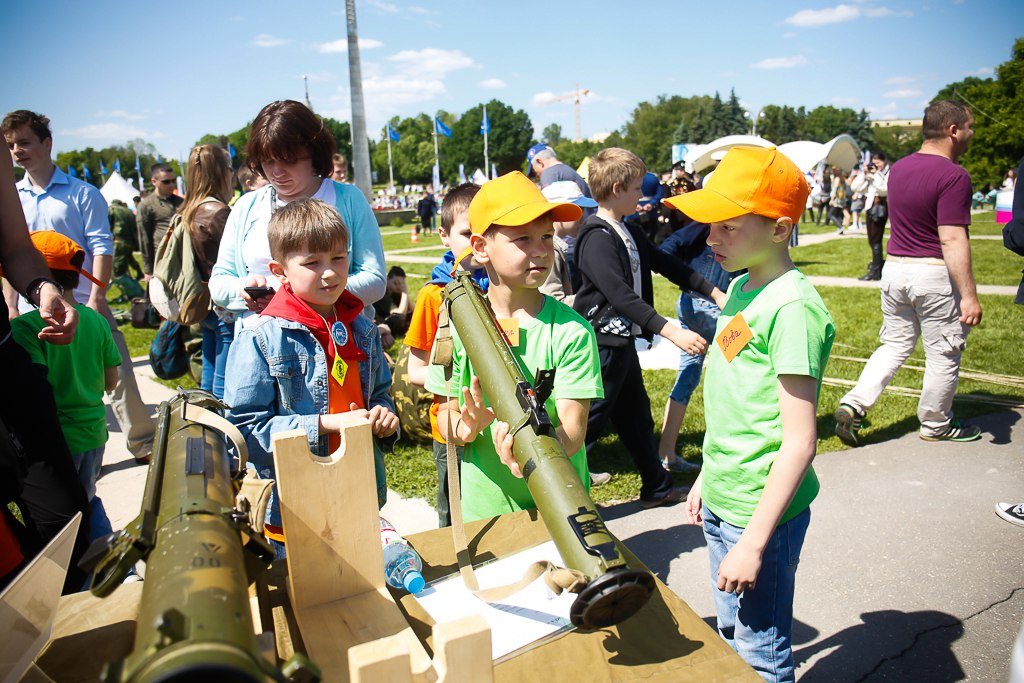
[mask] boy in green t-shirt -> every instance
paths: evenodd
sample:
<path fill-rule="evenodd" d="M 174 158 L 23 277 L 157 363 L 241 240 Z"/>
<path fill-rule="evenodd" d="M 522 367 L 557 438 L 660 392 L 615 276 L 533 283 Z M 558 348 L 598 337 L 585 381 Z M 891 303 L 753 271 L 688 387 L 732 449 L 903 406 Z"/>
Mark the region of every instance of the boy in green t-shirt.
<path fill-rule="evenodd" d="M 81 275 L 103 287 L 102 283 L 82 268 L 86 252 L 71 239 L 55 231 L 37 231 L 30 234 L 33 244 L 44 256 L 53 278 L 63 289 L 63 299 L 78 312 L 79 320 L 73 340 L 67 346 L 44 343 L 37 334 L 50 324 L 41 319 L 39 311 L 33 311 L 11 319 L 12 334 L 17 343 L 24 348 L 33 363 L 44 366 L 52 389 L 63 434 L 90 503 L 90 541 L 111 533 L 111 525 L 101 501 L 95 493 L 108 434 L 103 396 L 105 391 L 112 391 L 117 383 L 120 356 L 105 318 L 94 310 L 75 300 L 74 293 Z"/>
<path fill-rule="evenodd" d="M 685 512 L 691 524 L 702 523 L 708 546 L 719 633 L 767 681 L 794 681 L 791 635 L 795 573 L 810 517 L 809 505 L 820 488 L 811 464 L 816 451 L 816 409 L 821 380 L 835 335 L 833 320 L 815 289 L 795 267 L 788 252 L 789 237 L 804 208 L 809 189 L 800 169 L 774 148 L 735 147 L 728 152 L 704 188 L 665 201 L 697 221 L 712 224 L 707 243 L 726 272 L 748 271 L 732 281 L 709 352 L 704 392 L 706 423 L 703 468 L 689 495 Z"/>
<path fill-rule="evenodd" d="M 553 221 L 575 221 L 581 217 L 582 209 L 570 203 L 551 203 L 522 173 L 513 172 L 484 184 L 469 205 L 469 221 L 472 233 L 469 250 L 455 258 L 458 263 L 471 253 L 474 262 L 483 265 L 490 281 L 486 296 L 507 337 L 518 343 L 511 347 L 532 383 L 537 369 L 555 369 L 554 388 L 546 406 L 560 441 L 586 487 L 590 482 L 584 443 L 590 400 L 603 397 L 598 351 L 594 332 L 584 319 L 567 306 L 539 292 L 553 266 Z M 513 440 L 507 424 L 496 421 L 453 324 L 454 349 L 449 401 L 443 367 L 429 366 L 425 388 L 442 398 L 437 421 L 442 438 L 455 445 L 463 445 L 461 476 L 463 517 L 468 521 L 536 507 L 512 453 Z"/>

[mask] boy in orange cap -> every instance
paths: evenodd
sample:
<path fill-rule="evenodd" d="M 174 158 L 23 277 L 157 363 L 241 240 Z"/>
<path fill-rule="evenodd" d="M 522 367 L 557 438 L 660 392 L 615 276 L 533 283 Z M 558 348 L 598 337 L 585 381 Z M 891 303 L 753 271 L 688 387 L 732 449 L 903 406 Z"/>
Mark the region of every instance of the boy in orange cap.
<path fill-rule="evenodd" d="M 702 524 L 708 546 L 719 633 L 759 673 L 768 681 L 794 681 L 791 635 L 795 571 L 810 518 L 809 506 L 820 487 L 811 465 L 816 449 L 816 408 L 820 385 L 835 334 L 833 321 L 816 290 L 793 265 L 788 249 L 790 233 L 803 211 L 810 188 L 799 169 L 775 148 L 731 148 L 703 189 L 664 200 L 698 221 L 712 224 L 707 242 L 726 271 L 748 270 L 732 280 L 710 349 L 703 395 L 707 427 L 703 449 L 703 468 L 687 499 L 686 514 L 690 523 Z"/>
<path fill-rule="evenodd" d="M 52 231 L 44 230 L 31 233 L 30 237 L 35 247 L 43 254 L 54 281 L 62 288 L 64 301 L 78 312 L 79 322 L 73 340 L 68 345 L 56 345 L 42 342 L 37 335 L 50 324 L 43 320 L 38 310 L 23 314 L 11 320 L 12 334 L 17 343 L 24 348 L 33 363 L 45 366 L 48 380 L 52 387 L 63 434 L 90 503 L 90 541 L 111 533 L 111 525 L 101 501 L 96 495 L 96 482 L 99 475 L 108 434 L 103 396 L 105 391 L 112 391 L 118 380 L 118 370 L 121 360 L 108 323 L 102 315 L 75 299 L 75 290 L 82 276 L 103 288 L 102 283 L 82 268 L 86 255 L 84 249 L 65 235 Z"/>
<path fill-rule="evenodd" d="M 585 320 L 569 307 L 539 291 L 551 270 L 554 256 L 554 221 L 569 222 L 580 219 L 583 210 L 571 203 L 552 203 L 518 170 L 484 184 L 469 205 L 470 248 L 455 257 L 461 263 L 468 255 L 485 268 L 490 282 L 486 295 L 531 383 L 535 369 L 555 369 L 554 390 L 545 404 L 561 443 L 580 476 L 581 484 L 590 488 L 584 443 L 590 401 L 603 395 L 595 333 Z M 446 400 L 447 387 L 442 366 L 430 365 L 425 387 L 443 400 L 436 420 L 443 439 L 454 445 L 463 445 L 461 476 L 463 517 L 468 521 L 536 507 L 512 453 L 513 438 L 506 423 L 497 422 L 453 325 L 454 349 L 451 380 L 452 399 Z"/>

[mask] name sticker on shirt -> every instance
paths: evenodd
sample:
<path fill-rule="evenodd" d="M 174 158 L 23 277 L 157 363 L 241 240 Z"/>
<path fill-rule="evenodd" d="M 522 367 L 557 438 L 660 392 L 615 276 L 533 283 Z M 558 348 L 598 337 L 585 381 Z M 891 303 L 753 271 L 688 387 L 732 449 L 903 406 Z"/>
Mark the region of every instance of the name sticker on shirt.
<path fill-rule="evenodd" d="M 716 338 L 716 342 L 726 359 L 730 363 L 753 338 L 753 334 L 741 313 L 737 313 L 723 331 Z"/>
<path fill-rule="evenodd" d="M 341 387 L 344 383 L 348 368 L 348 364 L 341 358 L 336 356 L 334 362 L 331 372 L 332 377 L 333 377 Z"/>
<path fill-rule="evenodd" d="M 520 337 L 519 332 L 520 330 L 518 318 L 502 318 L 497 320 L 507 342 L 511 348 L 515 348 L 519 346 Z"/>

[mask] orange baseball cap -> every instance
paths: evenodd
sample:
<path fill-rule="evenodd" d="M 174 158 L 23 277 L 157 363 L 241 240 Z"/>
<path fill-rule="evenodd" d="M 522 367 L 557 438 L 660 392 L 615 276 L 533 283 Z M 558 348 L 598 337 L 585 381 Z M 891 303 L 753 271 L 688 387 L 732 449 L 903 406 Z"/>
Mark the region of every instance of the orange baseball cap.
<path fill-rule="evenodd" d="M 718 223 L 750 213 L 774 219 L 784 216 L 798 222 L 805 208 L 810 189 L 805 177 L 791 160 L 774 147 L 765 148 L 738 146 L 729 150 L 702 189 L 664 199 L 665 203 L 681 211 L 694 220 L 704 223 Z"/>
<path fill-rule="evenodd" d="M 84 261 L 85 251 L 81 246 L 67 236 L 51 230 L 42 230 L 29 233 L 36 249 L 42 253 L 50 269 L 77 271 L 87 279 L 101 287 L 107 286 L 88 272 L 82 269 L 80 265 L 74 265 L 75 259 L 80 264 Z"/>
<path fill-rule="evenodd" d="M 546 198 L 538 187 L 519 171 L 514 171 L 485 183 L 472 200 L 469 209 L 469 223 L 473 234 L 483 235 L 492 225 L 513 226 L 525 225 L 546 214 L 551 214 L 553 221 L 568 222 L 579 220 L 582 216 L 582 209 L 571 202 L 551 202 Z"/>

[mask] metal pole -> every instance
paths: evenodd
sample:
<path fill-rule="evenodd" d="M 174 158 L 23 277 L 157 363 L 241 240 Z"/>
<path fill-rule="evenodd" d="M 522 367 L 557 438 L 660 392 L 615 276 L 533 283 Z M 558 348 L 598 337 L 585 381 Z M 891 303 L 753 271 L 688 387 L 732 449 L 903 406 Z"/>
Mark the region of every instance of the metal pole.
<path fill-rule="evenodd" d="M 355 185 L 361 190 L 368 201 L 372 200 L 372 187 L 368 141 L 366 131 L 366 116 L 363 96 L 356 19 L 355 0 L 346 0 L 347 33 L 352 119 L 351 127 L 353 142 L 353 162 L 355 173 Z"/>
<path fill-rule="evenodd" d="M 491 178 L 491 174 L 489 160 L 488 135 L 489 131 L 489 121 L 486 114 L 486 105 L 483 109 L 484 115 L 484 120 L 488 122 L 488 124 L 484 129 L 484 164 L 485 174 L 489 180 Z"/>
<path fill-rule="evenodd" d="M 312 111 L 313 109 L 310 99 L 309 95 L 308 84 L 308 75 L 303 75 L 305 94 L 306 103 L 308 108 Z"/>
<path fill-rule="evenodd" d="M 391 141 L 390 126 L 389 124 L 386 130 L 387 146 L 388 157 L 389 175 L 389 191 L 394 192 L 394 182 L 393 173 L 392 156 Z"/>

